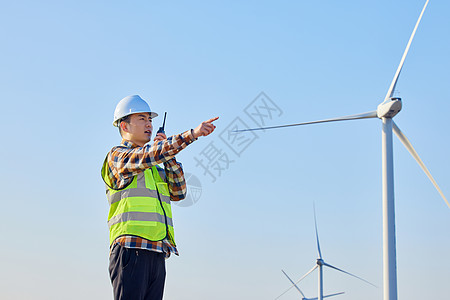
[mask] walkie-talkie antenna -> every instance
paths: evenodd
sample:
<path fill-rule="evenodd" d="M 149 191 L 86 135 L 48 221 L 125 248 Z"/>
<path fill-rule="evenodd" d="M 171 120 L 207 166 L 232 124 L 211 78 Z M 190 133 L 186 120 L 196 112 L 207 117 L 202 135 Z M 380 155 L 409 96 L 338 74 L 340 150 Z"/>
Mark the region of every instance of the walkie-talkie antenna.
<path fill-rule="evenodd" d="M 157 133 L 165 133 L 165 124 L 167 112 L 165 112 L 163 123 L 163 125 L 158 129 Z"/>
<path fill-rule="evenodd" d="M 163 123 L 162 127 L 164 131 L 165 127 L 165 124 L 167 112 L 165 112 Z"/>

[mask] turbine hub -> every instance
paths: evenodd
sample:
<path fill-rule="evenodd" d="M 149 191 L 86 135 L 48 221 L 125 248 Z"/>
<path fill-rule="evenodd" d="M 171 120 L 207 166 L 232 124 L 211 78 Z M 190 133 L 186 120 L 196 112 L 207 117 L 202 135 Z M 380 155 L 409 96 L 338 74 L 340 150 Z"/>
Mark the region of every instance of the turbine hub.
<path fill-rule="evenodd" d="M 321 258 L 317 259 L 317 265 L 322 266 L 324 263 L 323 259 L 319 259 Z"/>
<path fill-rule="evenodd" d="M 391 97 L 389 101 L 381 103 L 377 108 L 377 117 L 381 119 L 382 118 L 392 118 L 399 113 L 402 107 L 402 105 L 401 98 Z"/>

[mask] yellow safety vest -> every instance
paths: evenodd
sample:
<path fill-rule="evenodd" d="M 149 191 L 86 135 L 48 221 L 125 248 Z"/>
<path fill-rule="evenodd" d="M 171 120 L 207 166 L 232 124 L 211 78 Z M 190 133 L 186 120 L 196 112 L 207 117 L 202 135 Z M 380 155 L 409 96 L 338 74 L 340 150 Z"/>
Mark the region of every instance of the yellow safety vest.
<path fill-rule="evenodd" d="M 170 196 L 167 183 L 161 177 L 159 173 L 164 171 L 159 167 L 155 166 L 142 172 L 135 176 L 129 185 L 121 189 L 112 189 L 108 173 L 107 157 L 103 163 L 102 173 L 102 177 L 106 185 L 106 191 L 107 197 L 110 207 L 108 217 L 108 223 L 110 234 L 110 246 L 117 237 L 125 235 L 132 235 L 141 237 L 151 241 L 160 241 L 167 238 L 175 245 Z"/>

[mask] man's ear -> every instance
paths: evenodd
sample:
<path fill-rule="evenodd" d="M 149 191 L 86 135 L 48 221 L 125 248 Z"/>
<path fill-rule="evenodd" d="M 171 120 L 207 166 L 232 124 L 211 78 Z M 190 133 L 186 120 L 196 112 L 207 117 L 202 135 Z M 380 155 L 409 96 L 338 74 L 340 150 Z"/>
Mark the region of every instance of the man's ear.
<path fill-rule="evenodd" d="M 128 123 L 123 121 L 122 122 L 121 121 L 119 125 L 120 127 L 122 132 L 129 132 L 128 129 L 127 124 L 128 126 Z"/>

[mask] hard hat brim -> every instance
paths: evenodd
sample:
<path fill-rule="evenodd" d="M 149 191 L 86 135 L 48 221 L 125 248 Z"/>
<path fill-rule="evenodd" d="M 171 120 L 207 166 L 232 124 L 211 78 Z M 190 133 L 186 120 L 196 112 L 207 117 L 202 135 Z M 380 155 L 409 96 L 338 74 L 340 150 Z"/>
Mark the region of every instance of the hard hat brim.
<path fill-rule="evenodd" d="M 127 116 L 134 114 L 141 113 L 148 113 L 150 114 L 150 118 L 152 119 L 157 117 L 158 115 L 158 114 L 154 112 L 144 111 L 139 111 L 137 112 L 133 112 L 129 114 L 125 115 L 118 119 L 113 122 L 113 126 L 118 127 L 119 124 L 118 124 L 120 120 Z"/>

